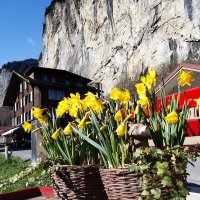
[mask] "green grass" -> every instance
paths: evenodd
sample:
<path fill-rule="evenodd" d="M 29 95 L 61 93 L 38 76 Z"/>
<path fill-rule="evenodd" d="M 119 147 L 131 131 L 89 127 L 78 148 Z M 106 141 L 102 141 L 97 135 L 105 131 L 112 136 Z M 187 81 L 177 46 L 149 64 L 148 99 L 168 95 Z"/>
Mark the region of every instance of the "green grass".
<path fill-rule="evenodd" d="M 41 185 L 45 186 L 49 186 L 51 185 L 51 181 L 49 176 L 47 173 L 43 174 L 45 167 L 41 165 L 38 169 L 34 170 L 31 174 L 14 183 L 9 184 L 7 187 L 4 187 L 0 189 L 0 192 L 10 192 L 23 189 L 27 187 L 31 187 Z M 30 160 L 23 160 L 19 158 L 15 157 L 12 157 L 11 160 L 5 160 L 4 157 L 0 156 L 0 182 L 4 182 L 4 180 L 6 180 L 23 171 L 30 167 L 31 163 Z"/>

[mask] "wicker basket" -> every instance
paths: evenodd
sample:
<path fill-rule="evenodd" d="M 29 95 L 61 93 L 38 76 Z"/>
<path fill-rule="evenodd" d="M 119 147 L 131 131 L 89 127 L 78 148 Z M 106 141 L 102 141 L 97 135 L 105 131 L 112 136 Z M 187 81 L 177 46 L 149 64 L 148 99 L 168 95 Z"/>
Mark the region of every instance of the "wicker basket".
<path fill-rule="evenodd" d="M 67 199 L 71 200 L 75 199 L 79 200 L 84 199 L 90 200 L 88 199 L 97 199 L 102 200 L 107 199 L 106 193 L 105 193 L 101 179 L 99 171 L 99 168 L 94 166 L 60 166 L 59 170 L 53 173 L 52 175 L 53 185 L 55 196 L 59 198 L 60 199 Z"/>
<path fill-rule="evenodd" d="M 103 182 L 104 188 L 106 192 L 108 199 L 113 200 L 115 200 L 138 199 L 141 193 L 141 188 L 139 187 L 137 179 L 141 176 L 141 174 L 130 172 L 130 170 L 128 169 L 100 169 L 100 174 Z"/>
<path fill-rule="evenodd" d="M 134 200 L 139 198 L 142 191 L 138 184 L 138 180 L 142 175 L 142 174 L 131 172 L 128 168 L 114 169 L 104 169 L 93 166 L 61 166 L 59 170 L 55 172 L 52 176 L 53 182 L 53 186 L 56 196 L 60 199 L 67 199 L 88 200 L 92 199 L 103 200 Z M 169 199 L 169 189 L 160 185 L 162 199 L 167 200 Z M 183 180 L 183 176 L 180 177 L 176 176 L 176 180 Z M 152 188 L 152 182 L 150 177 L 149 183 L 149 187 Z M 157 181 L 160 182 L 160 180 Z"/>

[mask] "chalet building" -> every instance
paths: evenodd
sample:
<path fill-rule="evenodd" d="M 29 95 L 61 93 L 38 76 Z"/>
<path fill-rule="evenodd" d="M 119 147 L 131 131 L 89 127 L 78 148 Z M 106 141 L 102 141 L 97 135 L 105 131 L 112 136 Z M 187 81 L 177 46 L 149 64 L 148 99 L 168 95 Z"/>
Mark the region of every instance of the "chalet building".
<path fill-rule="evenodd" d="M 178 82 L 177 78 L 179 77 L 181 69 L 182 70 L 186 72 L 192 72 L 193 74 L 194 80 L 191 84 L 191 86 L 185 86 L 180 88 L 182 93 L 183 91 L 184 93 L 184 99 L 189 102 L 188 104 L 189 108 L 188 125 L 187 134 L 190 136 L 197 136 L 199 137 L 194 139 L 194 143 L 200 142 L 200 108 L 197 108 L 196 105 L 192 99 L 196 99 L 200 98 L 200 65 L 194 64 L 183 63 L 179 65 L 178 65 L 169 75 L 164 78 L 163 83 L 160 83 L 155 89 L 156 92 L 158 97 L 160 96 L 160 92 L 159 92 L 163 86 L 165 87 L 166 95 L 171 95 L 178 92 Z"/>
<path fill-rule="evenodd" d="M 25 121 L 33 120 L 32 111 L 32 107 L 48 108 L 49 109 L 57 107 L 59 101 L 65 96 L 69 96 L 70 93 L 74 93 L 78 92 L 82 95 L 89 91 L 96 93 L 99 87 L 99 84 L 97 84 L 97 88 L 89 86 L 87 85 L 92 81 L 89 79 L 64 70 L 53 69 L 47 68 L 34 67 L 28 69 L 23 75 L 13 71 L 5 96 L 3 103 L 3 106 L 13 109 L 12 126 L 16 126 L 19 125 Z"/>
<path fill-rule="evenodd" d="M 156 92 L 159 96 L 159 92 L 161 88 L 161 86 L 162 88 L 164 83 L 166 94 L 167 95 L 169 95 L 178 92 L 177 89 L 178 83 L 177 78 L 179 77 L 181 69 L 182 71 L 183 69 L 186 73 L 187 72 L 191 71 L 193 74 L 194 80 L 191 85 L 190 87 L 186 85 L 186 86 L 180 88 L 182 92 L 183 91 L 193 88 L 200 87 L 200 65 L 195 64 L 191 64 L 183 63 L 179 65 L 169 74 L 169 75 L 164 78 L 163 83 L 160 83 L 155 89 Z"/>

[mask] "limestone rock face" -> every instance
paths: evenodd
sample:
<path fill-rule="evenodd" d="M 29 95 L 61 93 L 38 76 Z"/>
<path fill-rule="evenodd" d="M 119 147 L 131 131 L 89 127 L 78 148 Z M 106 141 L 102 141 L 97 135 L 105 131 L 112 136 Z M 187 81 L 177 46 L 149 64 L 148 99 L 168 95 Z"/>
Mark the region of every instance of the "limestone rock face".
<path fill-rule="evenodd" d="M 124 84 L 126 85 L 129 79 L 134 80 L 138 79 L 139 75 L 147 67 L 155 67 L 159 72 L 165 76 L 175 65 L 184 61 L 200 63 L 200 0 L 53 0 L 51 4 L 46 10 L 43 34 L 42 51 L 42 55 L 40 59 L 40 67 L 46 67 L 64 69 L 92 79 L 96 81 L 101 81 L 106 95 L 110 88 L 120 83 L 123 88 L 122 79 L 125 79 Z"/>
<path fill-rule="evenodd" d="M 19 73 L 23 73 L 30 67 L 37 67 L 38 65 L 38 60 L 34 59 L 26 59 L 28 60 L 20 61 L 9 62 L 1 67 L 3 68 L 1 69 L 0 70 L 0 107 L 1 107 L 3 102 L 6 90 L 9 83 L 12 72 L 14 70 Z"/>

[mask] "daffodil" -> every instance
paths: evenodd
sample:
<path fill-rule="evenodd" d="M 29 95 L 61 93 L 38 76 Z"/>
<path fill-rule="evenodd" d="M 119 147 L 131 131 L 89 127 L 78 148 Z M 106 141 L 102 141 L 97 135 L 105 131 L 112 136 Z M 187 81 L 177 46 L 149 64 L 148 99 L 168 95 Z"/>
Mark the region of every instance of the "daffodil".
<path fill-rule="evenodd" d="M 139 105 L 137 105 L 135 109 L 135 114 L 139 114 Z"/>
<path fill-rule="evenodd" d="M 86 121 L 87 119 L 85 115 L 81 120 L 78 126 L 78 128 L 83 129 L 86 125 Z"/>
<path fill-rule="evenodd" d="M 142 95 L 142 97 L 141 95 L 139 101 L 140 105 L 141 105 L 146 108 L 148 104 L 148 102 L 149 102 L 147 97 Z"/>
<path fill-rule="evenodd" d="M 149 84 L 151 81 L 151 85 L 155 86 L 156 84 L 156 73 L 155 69 L 149 68 L 148 67 L 148 71 L 149 75 L 145 76 L 147 77 L 147 83 L 149 78 Z"/>
<path fill-rule="evenodd" d="M 124 121 L 125 122 L 129 120 L 133 115 L 133 113 L 128 115 L 127 115 Z"/>
<path fill-rule="evenodd" d="M 32 110 L 33 115 L 40 123 L 44 123 L 46 119 L 46 109 L 36 108 L 38 107 L 33 107 Z"/>
<path fill-rule="evenodd" d="M 192 72 L 185 72 L 183 69 L 182 71 L 181 69 L 180 74 L 177 80 L 179 81 L 180 86 L 182 86 L 182 87 L 186 85 L 189 85 L 190 86 L 192 81 L 194 80 Z"/>
<path fill-rule="evenodd" d="M 102 100 L 97 98 L 93 93 L 89 92 L 86 95 L 85 99 L 82 100 L 82 106 L 84 110 L 91 109 L 96 113 L 98 113 L 104 109 L 103 101 Z"/>
<path fill-rule="evenodd" d="M 70 124 L 70 122 L 65 128 L 63 131 L 64 134 L 67 135 L 71 135 L 72 133 L 72 128 Z"/>
<path fill-rule="evenodd" d="M 122 124 L 120 124 L 116 130 L 117 135 L 120 136 L 124 136 L 125 132 L 125 126 L 122 122 Z"/>
<path fill-rule="evenodd" d="M 166 122 L 170 124 L 174 124 L 178 123 L 179 118 L 178 120 L 178 114 L 174 111 L 172 111 L 172 112 L 168 114 L 165 118 Z"/>
<path fill-rule="evenodd" d="M 137 89 L 137 93 L 139 96 L 144 95 L 146 95 L 146 88 L 144 84 L 145 83 L 139 83 L 135 85 L 136 89 Z"/>
<path fill-rule="evenodd" d="M 119 99 L 121 95 L 121 91 L 117 88 L 113 88 L 110 93 L 110 99 L 114 100 L 118 100 Z"/>
<path fill-rule="evenodd" d="M 58 108 L 57 106 L 56 113 L 57 117 L 61 117 L 66 113 L 67 113 L 70 107 L 70 106 L 69 102 L 67 98 L 64 98 L 63 100 L 58 103 Z"/>
<path fill-rule="evenodd" d="M 198 107 L 199 106 L 200 108 L 200 102 L 200 98 L 198 99 L 193 100 L 196 102 L 196 107 Z"/>
<path fill-rule="evenodd" d="M 22 125 L 23 128 L 25 132 L 29 133 L 31 131 L 32 125 L 32 124 L 28 122 L 24 122 Z"/>
<path fill-rule="evenodd" d="M 57 140 L 60 130 L 60 128 L 58 129 L 53 133 L 51 137 L 55 140 Z"/>
<path fill-rule="evenodd" d="M 130 92 L 127 90 L 123 91 L 122 90 L 119 96 L 119 101 L 124 104 L 127 104 L 129 102 L 130 98 Z"/>
<path fill-rule="evenodd" d="M 77 117 L 78 112 L 78 108 L 74 106 L 72 106 L 69 110 L 69 112 L 70 116 L 75 117 Z"/>
<path fill-rule="evenodd" d="M 121 122 L 123 118 L 122 115 L 121 111 L 119 111 L 115 114 L 114 119 L 119 122 L 120 120 Z"/>
<path fill-rule="evenodd" d="M 104 125 L 100 127 L 100 131 L 104 131 L 108 126 L 106 125 Z"/>

